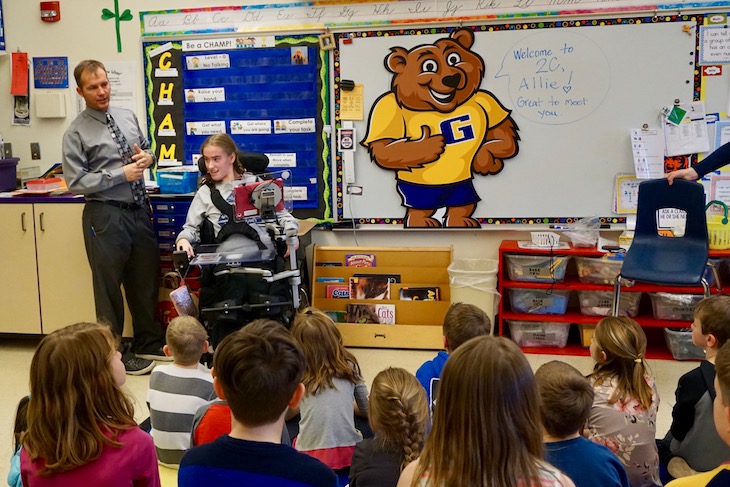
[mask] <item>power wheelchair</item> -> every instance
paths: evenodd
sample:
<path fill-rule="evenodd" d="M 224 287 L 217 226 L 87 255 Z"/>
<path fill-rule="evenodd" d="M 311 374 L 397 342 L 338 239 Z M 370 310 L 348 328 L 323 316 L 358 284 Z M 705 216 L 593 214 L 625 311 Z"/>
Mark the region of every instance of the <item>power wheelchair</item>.
<path fill-rule="evenodd" d="M 235 204 L 224 208 L 213 200 L 221 212 L 229 215 L 229 221 L 218 234 L 223 240 L 215 236 L 212 223 L 205 219 L 201 228 L 201 241 L 195 248 L 195 256 L 191 260 L 184 251 L 176 251 L 173 256 L 175 267 L 184 277 L 192 265 L 201 269 L 200 308 L 200 320 L 208 331 L 213 349 L 226 336 L 251 321 L 260 318 L 275 319 L 289 327 L 301 305 L 308 305 L 307 295 L 301 285 L 301 273 L 296 248 L 298 241 L 296 233 L 282 224 L 276 213 L 289 205 L 284 199 L 284 186 L 290 179 L 288 172 L 274 173 L 267 171 L 268 157 L 263 154 L 239 151 L 239 157 L 248 171 L 257 176 L 258 181 L 234 186 Z M 227 243 L 232 235 L 222 235 L 229 224 L 233 230 L 229 234 L 256 240 L 260 236 L 252 226 L 257 225 L 266 230 L 275 246 L 274 255 L 258 241 L 260 259 L 231 250 Z M 201 173 L 206 174 L 206 168 L 201 159 L 199 166 Z M 288 259 L 284 256 L 288 250 Z"/>

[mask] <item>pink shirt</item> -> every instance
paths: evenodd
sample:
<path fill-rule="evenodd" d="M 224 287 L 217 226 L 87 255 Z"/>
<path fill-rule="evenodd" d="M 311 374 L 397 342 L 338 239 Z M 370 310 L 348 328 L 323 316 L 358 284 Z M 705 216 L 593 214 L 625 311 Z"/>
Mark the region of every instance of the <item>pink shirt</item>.
<path fill-rule="evenodd" d="M 68 471 L 47 477 L 40 477 L 38 473 L 43 464 L 43 460 L 31 461 L 26 451 L 21 449 L 21 474 L 24 487 L 75 487 L 87 485 L 95 485 L 109 487 L 160 487 L 159 471 L 153 441 L 149 434 L 136 427 L 119 434 L 119 441 L 124 444 L 119 449 L 105 444 L 101 456 L 95 461 Z"/>

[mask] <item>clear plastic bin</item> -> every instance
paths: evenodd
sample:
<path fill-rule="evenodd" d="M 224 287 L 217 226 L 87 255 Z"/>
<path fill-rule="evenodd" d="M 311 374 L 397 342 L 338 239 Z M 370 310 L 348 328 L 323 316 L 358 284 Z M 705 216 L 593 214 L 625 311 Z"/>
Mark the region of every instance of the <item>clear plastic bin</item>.
<path fill-rule="evenodd" d="M 525 255 L 515 254 L 506 254 L 507 268 L 510 280 L 517 281 L 546 282 L 559 282 L 563 281 L 568 262 L 571 257 L 558 255 L 548 256 Z"/>
<path fill-rule="evenodd" d="M 705 359 L 705 354 L 703 350 L 692 342 L 691 332 L 691 328 L 665 328 L 664 331 L 667 345 L 675 359 L 680 360 Z"/>
<path fill-rule="evenodd" d="M 623 262 L 623 258 L 607 257 L 587 257 L 575 256 L 577 267 L 579 281 L 586 283 L 592 283 L 614 285 L 617 276 L 621 270 Z"/>
<path fill-rule="evenodd" d="M 652 301 L 654 316 L 656 319 L 667 320 L 675 320 L 692 321 L 695 307 L 703 299 L 704 295 L 684 294 L 678 294 L 658 292 L 659 293 L 649 293 Z"/>
<path fill-rule="evenodd" d="M 548 294 L 547 290 L 539 289 L 524 289 L 512 288 L 508 290 L 510 299 L 511 308 L 513 312 L 537 314 L 565 314 L 567 308 L 570 290 L 553 290 Z"/>
<path fill-rule="evenodd" d="M 509 327 L 512 340 L 522 347 L 551 347 L 562 348 L 566 346 L 570 327 L 570 323 L 541 322 L 537 322 L 510 320 L 505 320 Z"/>
<path fill-rule="evenodd" d="M 613 298 L 613 291 L 578 291 L 581 313 L 585 315 L 596 316 L 608 316 L 612 314 Z M 619 316 L 625 316 L 632 317 L 637 316 L 642 293 L 638 292 L 622 292 L 619 301 Z"/>

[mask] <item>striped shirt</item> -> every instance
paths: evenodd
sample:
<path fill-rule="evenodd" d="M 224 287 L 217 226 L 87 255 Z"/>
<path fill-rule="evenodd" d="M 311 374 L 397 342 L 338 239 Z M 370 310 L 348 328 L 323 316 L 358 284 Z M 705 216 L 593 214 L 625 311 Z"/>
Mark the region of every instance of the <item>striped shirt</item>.
<path fill-rule="evenodd" d="M 194 415 L 198 408 L 215 396 L 210 371 L 202 365 L 195 369 L 182 368 L 174 364 L 158 365 L 151 374 L 147 400 L 150 409 L 151 431 L 159 463 L 176 468 L 189 445 Z"/>

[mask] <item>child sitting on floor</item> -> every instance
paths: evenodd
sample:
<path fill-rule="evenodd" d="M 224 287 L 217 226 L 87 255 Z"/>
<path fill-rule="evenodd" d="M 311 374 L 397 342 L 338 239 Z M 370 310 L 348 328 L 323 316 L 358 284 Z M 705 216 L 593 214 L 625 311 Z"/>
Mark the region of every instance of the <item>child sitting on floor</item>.
<path fill-rule="evenodd" d="M 660 454 L 665 453 L 663 461 L 669 464 L 670 474 L 678 478 L 677 469 L 671 467 L 678 462 L 684 461 L 689 469 L 696 471 L 710 471 L 725 461 L 730 461 L 730 448 L 717 433 L 713 419 L 713 404 L 716 393 L 714 386 L 715 370 L 715 358 L 719 350 L 730 338 L 730 295 L 715 295 L 700 301 L 694 312 L 694 320 L 691 327 L 693 343 L 703 349 L 706 354 L 706 360 L 700 363 L 698 367 L 680 377 L 675 395 L 676 401 L 672 411 L 672 423 L 670 429 L 664 439 L 659 441 Z"/>
<path fill-rule="evenodd" d="M 369 418 L 375 437 L 364 440 L 356 445 L 349 477 L 349 487 L 395 487 L 402 469 L 417 458 L 422 448 L 429 416 L 425 392 L 413 375 L 402 368 L 388 368 L 377 374 L 373 382 L 369 400 Z"/>
<path fill-rule="evenodd" d="M 656 420 L 659 398 L 653 378 L 648 373 L 644 356 L 646 349 L 646 336 L 638 323 L 627 317 L 609 317 L 601 320 L 597 325 L 591 339 L 590 352 L 595 362 L 594 371 L 588 376 L 594 390 L 594 401 L 586 426 L 588 439 L 606 446 L 615 453 L 624 466 L 633 487 L 660 486 L 659 461 L 656 441 Z"/>
<path fill-rule="evenodd" d="M 368 392 L 357 361 L 353 354 L 346 350 L 342 342 L 342 337 L 334 322 L 323 312 L 314 308 L 308 308 L 297 315 L 291 332 L 302 349 L 305 360 L 305 368 L 302 381 L 307 388 L 300 407 L 301 417 L 299 434 L 295 441 L 295 448 L 319 459 L 336 471 L 346 483 L 355 445 L 363 440 L 361 432 L 356 429 L 354 423 L 354 413 L 367 417 L 368 403 Z"/>
<path fill-rule="evenodd" d="M 147 400 L 150 411 L 151 433 L 154 440 L 159 463 L 176 469 L 189 445 L 194 416 L 199 407 L 215 397 L 212 377 L 209 370 L 200 363 L 201 356 L 208 351 L 207 333 L 198 320 L 191 316 L 179 316 L 170 321 L 166 331 L 166 344 L 163 349 L 165 355 L 173 357 L 173 364 L 158 365 L 151 374 Z"/>
<path fill-rule="evenodd" d="M 335 487 L 337 481 L 333 472 L 318 460 L 298 452 L 289 446 L 280 444 L 280 438 L 287 410 L 296 408 L 304 393 L 304 386 L 301 382 L 304 365 L 303 355 L 297 343 L 283 325 L 259 320 L 227 336 L 215 350 L 213 367 L 214 387 L 219 397 L 228 402 L 232 416 L 231 432 L 209 443 L 190 449 L 182 459 L 178 477 L 178 487 L 197 487 L 203 485 L 226 487 L 253 485 L 284 487 Z"/>
<path fill-rule="evenodd" d="M 491 324 L 489 317 L 483 310 L 474 305 L 457 302 L 450 305 L 445 316 L 442 328 L 444 339 L 444 345 L 445 351 L 440 351 L 435 358 L 422 364 L 416 372 L 416 377 L 422 385 L 426 391 L 429 404 L 435 399 L 435 393 L 441 372 L 447 359 L 460 345 L 473 337 L 490 334 Z"/>
<path fill-rule="evenodd" d="M 541 412 L 543 423 L 543 438 L 546 450 L 545 459 L 570 477 L 578 487 L 629 487 L 629 481 L 623 466 L 614 453 L 604 446 L 590 441 L 580 436 L 593 404 L 594 394 L 591 384 L 578 370 L 566 363 L 558 361 L 551 361 L 539 367 L 535 375 L 542 403 Z"/>
<path fill-rule="evenodd" d="M 28 429 L 21 435 L 21 474 L 24 487 L 68 486 L 143 487 L 160 487 L 158 467 L 152 437 L 137 426 L 134 417 L 134 405 L 121 388 L 126 379 L 125 368 L 113 334 L 108 326 L 90 323 L 79 323 L 56 331 L 44 337 L 35 352 L 30 369 L 30 400 L 28 406 Z"/>

